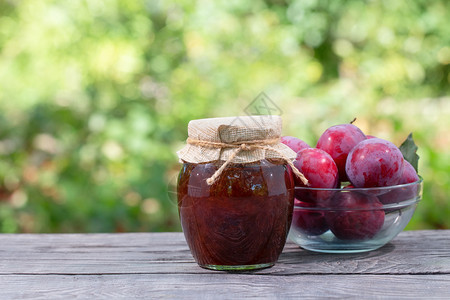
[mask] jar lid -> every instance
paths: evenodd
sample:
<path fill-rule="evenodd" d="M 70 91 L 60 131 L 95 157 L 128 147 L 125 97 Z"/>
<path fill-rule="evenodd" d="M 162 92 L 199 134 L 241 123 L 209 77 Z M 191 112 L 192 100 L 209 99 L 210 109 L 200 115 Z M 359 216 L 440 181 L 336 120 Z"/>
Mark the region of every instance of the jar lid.
<path fill-rule="evenodd" d="M 287 158 L 293 161 L 296 157 L 296 153 L 288 147 L 280 142 L 282 127 L 282 121 L 280 116 L 263 115 L 265 116 L 244 116 L 220 118 L 213 118 L 194 120 L 190 121 L 188 125 L 188 138 L 186 146 L 177 152 L 180 162 L 199 163 L 218 161 L 227 161 L 236 152 L 236 148 L 243 144 L 251 146 L 256 145 L 260 146 L 241 149 L 237 154 L 232 157 L 231 162 L 236 163 L 249 163 L 268 158 Z"/>

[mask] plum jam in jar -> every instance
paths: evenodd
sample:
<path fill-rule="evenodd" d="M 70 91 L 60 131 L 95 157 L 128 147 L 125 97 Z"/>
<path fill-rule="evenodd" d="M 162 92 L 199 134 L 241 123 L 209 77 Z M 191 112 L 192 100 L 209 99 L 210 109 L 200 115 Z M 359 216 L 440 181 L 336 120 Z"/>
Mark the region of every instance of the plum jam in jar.
<path fill-rule="evenodd" d="M 279 142 L 281 131 L 281 119 L 277 116 L 244 117 L 194 120 L 189 123 L 187 145 L 177 153 L 183 165 L 179 175 L 177 191 L 179 215 L 185 237 L 192 254 L 199 266 L 215 270 L 247 270 L 265 268 L 274 265 L 283 249 L 291 223 L 294 198 L 294 180 L 291 166 L 296 153 Z"/>

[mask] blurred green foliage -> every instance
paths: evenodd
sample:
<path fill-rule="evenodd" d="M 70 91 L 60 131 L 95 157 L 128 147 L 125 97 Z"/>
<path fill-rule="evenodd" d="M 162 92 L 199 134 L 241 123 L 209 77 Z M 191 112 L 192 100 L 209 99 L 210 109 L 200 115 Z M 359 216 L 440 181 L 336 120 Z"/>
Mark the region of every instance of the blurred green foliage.
<path fill-rule="evenodd" d="M 88 232 L 180 230 L 176 206 L 171 193 L 179 167 L 175 153 L 184 143 L 188 121 L 195 118 L 241 115 L 248 104 L 261 92 L 265 92 L 283 111 L 284 134 L 298 136 L 314 146 L 319 135 L 329 126 L 350 121 L 357 116 L 356 124 L 367 133 L 391 140 L 398 145 L 412 131 L 419 148 L 419 171 L 425 180 L 423 199 L 407 229 L 450 228 L 450 131 L 450 2 L 445 0 L 391 1 L 325 1 L 321 0 L 211 1 L 138 1 L 112 0 L 104 1 L 8 0 L 0 3 L 0 232 Z"/>

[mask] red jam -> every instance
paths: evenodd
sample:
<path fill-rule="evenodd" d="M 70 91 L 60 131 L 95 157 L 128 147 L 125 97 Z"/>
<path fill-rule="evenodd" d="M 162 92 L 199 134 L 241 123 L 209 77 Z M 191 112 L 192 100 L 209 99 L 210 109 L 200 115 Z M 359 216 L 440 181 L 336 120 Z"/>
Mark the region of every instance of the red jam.
<path fill-rule="evenodd" d="M 292 217 L 294 196 L 294 184 L 290 168 L 282 160 L 270 159 L 254 163 L 238 164 L 229 164 L 211 186 L 207 185 L 206 179 L 212 176 L 223 162 L 193 164 L 189 163 L 184 163 L 178 179 L 178 205 L 181 223 L 187 242 L 195 259 L 200 266 L 213 269 L 233 270 L 259 268 L 271 266 L 275 263 L 283 249 L 289 229 Z"/>

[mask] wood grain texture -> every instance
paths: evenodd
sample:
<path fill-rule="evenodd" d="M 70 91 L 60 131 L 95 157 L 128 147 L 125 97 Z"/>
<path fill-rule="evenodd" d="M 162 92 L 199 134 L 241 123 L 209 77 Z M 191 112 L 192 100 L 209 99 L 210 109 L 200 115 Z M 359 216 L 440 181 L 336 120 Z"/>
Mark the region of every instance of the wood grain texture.
<path fill-rule="evenodd" d="M 102 298 L 113 299 L 121 298 L 130 299 L 228 299 L 259 298 L 279 299 L 294 298 L 299 299 L 318 298 L 354 298 L 415 299 L 450 298 L 450 277 L 445 275 L 331 275 L 263 276 L 214 273 L 216 274 L 199 274 L 195 276 L 188 274 L 179 274 L 162 276 L 153 274 L 111 275 L 43 275 L 37 276 L 15 275 L 6 276 L 0 274 L 0 283 L 3 287 L 0 291 L 0 299 L 98 299 Z"/>
<path fill-rule="evenodd" d="M 182 233 L 128 233 L 126 234 L 74 234 L 52 235 L 45 234 L 33 235 L 26 234 L 12 235 L 0 235 L 0 275 L 15 274 L 163 274 L 209 274 L 218 272 L 200 269 L 194 261 L 187 246 Z M 450 230 L 438 231 L 411 231 L 403 232 L 389 244 L 377 250 L 367 253 L 338 255 L 315 253 L 306 251 L 291 243 L 287 244 L 277 264 L 272 268 L 253 272 L 253 274 L 290 275 L 317 274 L 450 274 Z"/>
<path fill-rule="evenodd" d="M 170 298 L 204 299 L 235 298 L 330 298 L 382 298 L 393 299 L 429 298 L 450 299 L 450 230 L 435 231 L 410 231 L 402 233 L 385 247 L 368 253 L 335 255 L 315 253 L 306 251 L 291 243 L 287 244 L 277 264 L 272 268 L 252 272 L 232 273 L 205 270 L 197 266 L 190 253 L 182 233 L 75 234 L 36 234 L 0 235 L 0 299 L 31 299 L 76 298 L 80 299 L 117 298 Z"/>

